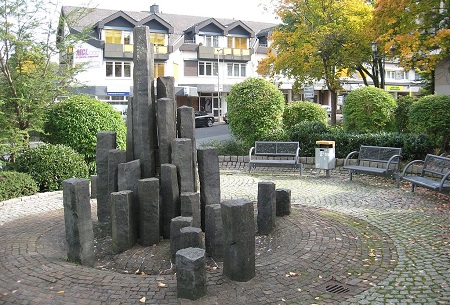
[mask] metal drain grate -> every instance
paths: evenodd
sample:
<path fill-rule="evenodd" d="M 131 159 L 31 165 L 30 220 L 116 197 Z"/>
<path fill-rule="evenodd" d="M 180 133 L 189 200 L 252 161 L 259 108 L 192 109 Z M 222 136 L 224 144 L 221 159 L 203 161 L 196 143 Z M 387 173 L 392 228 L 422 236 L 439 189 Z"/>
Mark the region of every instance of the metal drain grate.
<path fill-rule="evenodd" d="M 329 284 L 325 286 L 327 292 L 336 293 L 334 294 L 346 293 L 350 291 L 350 289 L 340 284 Z"/>

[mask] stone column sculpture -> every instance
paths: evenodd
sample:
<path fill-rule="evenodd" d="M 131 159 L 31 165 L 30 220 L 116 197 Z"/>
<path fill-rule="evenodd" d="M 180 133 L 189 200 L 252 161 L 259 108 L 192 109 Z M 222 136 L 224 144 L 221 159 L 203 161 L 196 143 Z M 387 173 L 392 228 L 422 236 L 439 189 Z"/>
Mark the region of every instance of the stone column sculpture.
<path fill-rule="evenodd" d="M 237 199 L 235 200 L 228 200 L 223 202 L 221 207 L 223 226 L 224 253 L 223 268 L 223 274 L 232 280 L 242 282 L 248 281 L 255 277 L 255 230 L 253 202 L 243 199 Z"/>
<path fill-rule="evenodd" d="M 133 128 L 132 133 L 133 143 L 134 159 L 141 159 L 142 177 L 145 178 L 155 177 L 155 159 L 154 150 L 156 146 L 156 141 L 155 137 L 156 133 L 156 119 L 155 107 L 152 96 L 153 81 L 154 77 L 153 72 L 154 61 L 153 44 L 150 43 L 150 34 L 148 26 L 138 26 L 133 29 L 134 41 L 134 45 L 133 94 L 133 105 L 132 110 L 133 120 Z"/>
<path fill-rule="evenodd" d="M 206 148 L 201 148 L 197 150 L 198 170 L 200 186 L 201 217 L 201 226 L 202 230 L 205 230 L 205 206 L 220 203 L 220 173 L 218 155 L 217 148 L 208 147 Z"/>
<path fill-rule="evenodd" d="M 93 266 L 95 257 L 94 252 L 94 236 L 91 215 L 91 211 L 89 189 L 89 181 L 86 179 L 71 178 L 62 182 L 63 188 L 63 199 L 66 239 L 68 246 L 68 259 L 86 266 Z"/>

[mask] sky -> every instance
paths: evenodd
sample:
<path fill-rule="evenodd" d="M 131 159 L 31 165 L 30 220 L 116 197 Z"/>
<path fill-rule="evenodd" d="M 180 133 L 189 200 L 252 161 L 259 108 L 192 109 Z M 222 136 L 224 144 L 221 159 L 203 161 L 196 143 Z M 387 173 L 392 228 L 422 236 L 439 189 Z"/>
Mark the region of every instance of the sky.
<path fill-rule="evenodd" d="M 273 9 L 270 4 L 271 0 L 234 0 L 216 1 L 194 0 L 159 0 L 161 1 L 152 0 L 148 2 L 140 0 L 106 0 L 60 0 L 61 4 L 67 6 L 82 6 L 95 7 L 105 9 L 136 11 L 149 11 L 150 6 L 154 4 L 159 5 L 159 10 L 164 13 L 210 17 L 223 18 L 232 18 L 241 20 L 266 22 L 275 23 L 279 23 L 279 21 L 274 13 L 272 13 Z M 263 10 L 265 6 L 268 10 Z"/>

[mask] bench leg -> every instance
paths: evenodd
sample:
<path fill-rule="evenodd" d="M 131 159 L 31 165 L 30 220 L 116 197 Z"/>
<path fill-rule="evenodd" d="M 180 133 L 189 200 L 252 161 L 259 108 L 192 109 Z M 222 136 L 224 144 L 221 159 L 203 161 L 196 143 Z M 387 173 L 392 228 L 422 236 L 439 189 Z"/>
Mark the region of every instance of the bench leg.
<path fill-rule="evenodd" d="M 398 174 L 396 174 L 395 179 L 396 177 L 397 188 L 400 188 L 400 175 Z"/>
<path fill-rule="evenodd" d="M 411 192 L 414 192 L 415 186 L 415 185 L 413 182 L 411 185 Z"/>
<path fill-rule="evenodd" d="M 349 180 L 352 181 L 352 177 L 353 173 L 350 169 L 349 174 Z"/>

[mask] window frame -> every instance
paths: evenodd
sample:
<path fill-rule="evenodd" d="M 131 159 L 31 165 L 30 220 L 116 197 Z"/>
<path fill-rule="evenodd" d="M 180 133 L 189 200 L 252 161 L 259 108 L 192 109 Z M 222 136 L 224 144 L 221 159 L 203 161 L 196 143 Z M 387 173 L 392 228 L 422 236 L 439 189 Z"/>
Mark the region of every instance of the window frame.
<path fill-rule="evenodd" d="M 217 62 L 207 61 L 199 61 L 198 64 L 198 76 L 208 77 L 213 76 L 217 76 L 218 74 L 218 64 Z M 210 73 L 206 73 L 208 72 L 208 67 L 210 67 Z M 203 73 L 200 72 L 202 71 Z"/>
<path fill-rule="evenodd" d="M 247 64 L 245 63 L 227 63 L 227 76 L 230 77 L 240 77 L 245 78 L 247 74 Z"/>
<path fill-rule="evenodd" d="M 132 63 L 127 61 L 105 61 L 105 77 L 109 79 L 118 79 L 116 78 L 128 79 L 132 77 L 133 70 L 132 67 Z M 110 75 L 108 75 L 108 67 L 111 67 Z M 119 70 L 120 76 L 117 76 L 118 72 Z M 126 75 L 129 74 L 128 76 Z"/>

